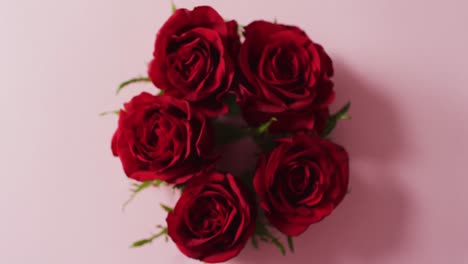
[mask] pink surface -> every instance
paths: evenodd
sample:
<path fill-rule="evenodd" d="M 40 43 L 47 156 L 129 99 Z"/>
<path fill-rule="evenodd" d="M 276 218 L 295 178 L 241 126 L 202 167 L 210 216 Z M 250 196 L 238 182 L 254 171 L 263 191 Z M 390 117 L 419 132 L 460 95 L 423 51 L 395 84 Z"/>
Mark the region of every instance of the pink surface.
<path fill-rule="evenodd" d="M 352 158 L 352 192 L 333 215 L 310 229 L 304 236 L 296 240 L 297 254 L 281 257 L 277 250 L 267 246 L 257 252 L 249 248 L 233 263 L 254 263 L 387 264 L 400 263 L 449 264 L 468 263 L 468 175 L 468 66 L 467 1 L 459 0 L 380 0 L 274 1 L 270 0 L 202 1 L 178 1 L 178 6 L 191 7 L 195 4 L 211 4 L 227 18 L 237 18 L 242 24 L 260 18 L 300 25 L 316 40 L 324 45 L 335 61 L 338 98 L 335 108 L 348 99 L 352 100 L 352 121 L 341 123 L 334 138 L 348 148 Z M 143 0 L 128 1 L 114 0 L 18 0 L 0 2 L 0 101 L 0 164 L 2 179 L 0 187 L 0 263 L 82 264 L 87 263 L 197 263 L 182 256 L 173 245 L 162 240 L 142 249 L 128 249 L 129 243 L 149 235 L 155 225 L 164 222 L 164 215 L 158 207 L 159 202 L 173 203 L 175 198 L 170 191 L 143 193 L 122 213 L 121 205 L 129 195 L 129 186 L 118 161 L 110 153 L 110 138 L 116 126 L 116 117 L 98 117 L 98 112 L 115 109 L 142 88 L 138 86 L 114 97 L 114 88 L 125 78 L 145 74 L 145 65 L 150 59 L 155 32 L 170 13 L 169 1 Z"/>

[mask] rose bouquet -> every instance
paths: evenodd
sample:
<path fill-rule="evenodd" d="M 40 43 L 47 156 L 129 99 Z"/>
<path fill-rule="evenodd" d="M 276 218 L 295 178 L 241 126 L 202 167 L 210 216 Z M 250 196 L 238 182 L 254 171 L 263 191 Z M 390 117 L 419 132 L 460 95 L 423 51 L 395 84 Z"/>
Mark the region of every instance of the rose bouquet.
<path fill-rule="evenodd" d="M 148 68 L 148 76 L 129 80 L 120 86 L 119 90 L 134 82 L 150 82 L 159 90 L 158 94 L 142 93 L 134 97 L 117 113 L 119 117 L 118 127 L 112 139 L 112 153 L 121 160 L 125 174 L 136 182 L 133 196 L 146 188 L 165 185 L 181 190 L 181 195 L 174 208 L 162 204 L 167 213 L 167 225 L 159 225 L 160 230 L 152 237 L 135 242 L 132 246 L 142 246 L 161 236 L 169 237 L 186 256 L 209 263 L 224 262 L 238 255 L 250 239 L 255 248 L 262 242 L 274 244 L 285 254 L 284 240 L 293 251 L 293 237 L 301 235 L 311 225 L 320 221 L 332 213 L 347 193 L 349 172 L 347 150 L 328 139 L 338 120 L 348 118 L 349 103 L 332 115 L 328 109 L 335 97 L 332 78 L 333 74 L 332 62 L 322 46 L 313 41 L 298 27 L 256 20 L 245 26 L 239 26 L 235 20 L 225 21 L 212 7 L 200 6 L 192 10 L 176 9 L 157 34 L 152 61 Z M 237 176 L 217 166 L 223 156 L 222 147 L 249 136 L 259 148 L 257 165 Z M 232 122 L 238 118 L 243 122 Z"/>

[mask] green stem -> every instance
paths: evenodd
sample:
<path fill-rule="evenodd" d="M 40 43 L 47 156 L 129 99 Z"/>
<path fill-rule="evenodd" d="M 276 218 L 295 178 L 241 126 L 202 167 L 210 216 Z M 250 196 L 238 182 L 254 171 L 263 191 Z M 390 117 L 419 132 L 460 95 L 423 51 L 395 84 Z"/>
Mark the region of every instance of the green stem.
<path fill-rule="evenodd" d="M 142 82 L 151 82 L 151 80 L 147 77 L 138 77 L 126 81 L 120 84 L 116 91 L 116 94 L 119 94 L 120 91 L 127 86 L 135 83 Z"/>
<path fill-rule="evenodd" d="M 165 227 L 158 233 L 149 238 L 140 240 L 135 242 L 131 245 L 132 248 L 139 247 L 143 246 L 144 245 L 152 243 L 154 240 L 162 236 L 167 234 L 168 232 L 167 227 Z"/>

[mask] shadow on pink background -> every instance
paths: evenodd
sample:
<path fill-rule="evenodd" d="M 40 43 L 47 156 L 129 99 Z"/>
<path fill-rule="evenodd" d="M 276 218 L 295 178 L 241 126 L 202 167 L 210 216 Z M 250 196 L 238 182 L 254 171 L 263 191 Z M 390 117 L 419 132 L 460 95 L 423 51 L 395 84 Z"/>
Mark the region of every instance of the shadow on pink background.
<path fill-rule="evenodd" d="M 305 234 L 295 239 L 296 252 L 292 254 L 288 253 L 287 258 L 282 257 L 277 248 L 271 245 L 261 244 L 261 250 L 255 250 L 249 244 L 243 253 L 232 263 L 267 263 L 278 264 L 287 262 L 298 264 L 321 263 L 328 264 L 343 263 L 349 255 L 354 259 L 362 259 L 363 263 L 378 263 L 379 258 L 399 251 L 405 244 L 406 221 L 411 204 L 403 188 L 395 178 L 395 173 L 388 164 L 393 162 L 394 158 L 403 155 L 405 145 L 404 132 L 399 122 L 399 116 L 398 109 L 387 99 L 378 95 L 372 85 L 360 80 L 354 75 L 352 71 L 339 61 L 335 60 L 336 77 L 335 75 L 336 90 L 341 103 L 348 99 L 352 101 L 351 114 L 352 120 L 342 122 L 331 136 L 347 148 L 351 157 L 351 172 L 350 193 L 332 215 L 317 224 L 311 226 Z"/>

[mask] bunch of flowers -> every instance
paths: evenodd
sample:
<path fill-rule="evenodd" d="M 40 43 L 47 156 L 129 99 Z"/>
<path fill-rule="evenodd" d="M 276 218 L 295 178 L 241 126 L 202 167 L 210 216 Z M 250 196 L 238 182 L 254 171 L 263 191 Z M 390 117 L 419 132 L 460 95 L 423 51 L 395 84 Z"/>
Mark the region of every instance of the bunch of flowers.
<path fill-rule="evenodd" d="M 305 232 L 309 226 L 320 221 L 332 213 L 348 191 L 348 155 L 345 149 L 328 139 L 338 120 L 348 118 L 349 103 L 332 115 L 328 108 L 335 99 L 332 62 L 322 46 L 310 39 L 299 27 L 264 21 L 255 21 L 240 27 L 235 20 L 226 21 L 210 6 L 200 6 L 192 10 L 176 9 L 157 34 L 152 61 L 149 65 L 147 77 L 132 79 L 122 84 L 119 89 L 136 82 L 152 82 L 159 94 L 142 93 L 134 97 L 119 111 L 118 127 L 112 139 L 112 153 L 119 157 L 126 175 L 136 181 L 133 195 L 149 187 L 168 185 L 181 191 L 180 197 L 174 208 L 162 204 L 167 213 L 167 226 L 159 225 L 160 231 L 152 237 L 135 242 L 134 247 L 145 245 L 162 236 L 169 237 L 186 256 L 209 263 L 224 262 L 238 255 L 250 239 L 255 248 L 263 241 L 277 246 L 285 255 L 286 243 L 293 252 L 293 238 Z M 219 151 L 223 146 L 250 136 L 260 149 L 256 166 L 237 176 L 217 166 L 224 153 Z M 237 117 L 244 122 L 230 122 Z"/>

